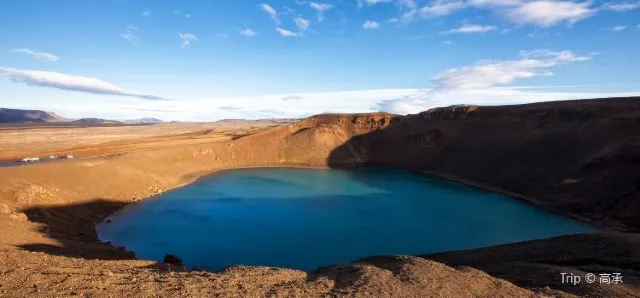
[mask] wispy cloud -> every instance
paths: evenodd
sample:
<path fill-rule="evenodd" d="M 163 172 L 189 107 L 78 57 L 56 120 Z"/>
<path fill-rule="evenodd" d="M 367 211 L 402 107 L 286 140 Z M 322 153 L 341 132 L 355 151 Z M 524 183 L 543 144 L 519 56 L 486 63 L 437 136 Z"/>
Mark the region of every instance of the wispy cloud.
<path fill-rule="evenodd" d="M 141 39 L 136 35 L 135 36 L 134 32 L 138 31 L 138 28 L 134 26 L 128 26 L 126 31 L 127 32 L 117 35 L 126 40 L 130 43 L 135 46 L 141 43 Z"/>
<path fill-rule="evenodd" d="M 244 36 L 248 37 L 252 37 L 257 35 L 257 33 L 250 28 L 246 28 L 242 30 L 239 33 Z"/>
<path fill-rule="evenodd" d="M 330 4 L 311 2 L 310 1 L 309 6 L 317 12 L 317 18 L 320 23 L 324 20 L 324 13 L 334 7 Z"/>
<path fill-rule="evenodd" d="M 370 6 L 382 3 L 390 3 L 394 1 L 395 0 L 357 0 L 357 3 L 358 7 L 362 7 L 366 5 L 366 6 Z"/>
<path fill-rule="evenodd" d="M 467 4 L 474 7 L 487 7 L 494 8 L 511 7 L 518 6 L 524 3 L 520 0 L 467 0 Z"/>
<path fill-rule="evenodd" d="M 399 114 L 412 114 L 421 112 L 436 107 L 442 107 L 454 105 L 481 105 L 488 106 L 522 104 L 541 102 L 580 99 L 613 97 L 634 96 L 639 96 L 640 92 L 571 92 L 543 91 L 533 90 L 529 91 L 512 89 L 492 88 L 477 90 L 448 90 L 435 92 L 432 90 L 416 90 L 407 94 L 393 98 L 379 101 L 374 105 L 373 109 L 377 111 L 382 111 Z"/>
<path fill-rule="evenodd" d="M 525 24 L 543 27 L 548 27 L 563 23 L 566 23 L 570 25 L 593 16 L 597 13 L 597 9 L 591 7 L 593 2 L 589 1 L 585 2 L 561 1 L 539 0 L 525 3 L 519 6 L 507 10 L 505 16 L 512 22 L 516 24 L 525 25 Z"/>
<path fill-rule="evenodd" d="M 622 25 L 618 25 L 620 26 L 615 26 L 611 29 L 615 32 L 617 32 L 625 30 L 630 26 Z"/>
<path fill-rule="evenodd" d="M 293 19 L 300 32 L 304 32 L 305 31 L 309 28 L 310 24 L 310 20 L 302 18 L 303 17 L 297 17 Z"/>
<path fill-rule="evenodd" d="M 188 47 L 190 46 L 192 41 L 196 41 L 197 40 L 197 36 L 193 34 L 185 33 L 178 33 L 178 37 L 181 39 L 182 43 L 181 47 L 183 48 Z"/>
<path fill-rule="evenodd" d="M 260 4 L 258 7 L 265 12 L 271 16 L 271 17 L 275 22 L 278 26 L 280 23 L 280 19 L 279 19 L 277 11 L 271 6 L 267 4 Z"/>
<path fill-rule="evenodd" d="M 604 4 L 602 8 L 606 10 L 609 10 L 617 12 L 623 12 L 633 10 L 639 8 L 640 8 L 640 1 L 635 1 L 637 2 L 608 2 Z"/>
<path fill-rule="evenodd" d="M 141 41 L 141 39 L 135 35 L 131 33 L 125 33 L 117 35 L 126 40 L 133 45 L 138 45 Z"/>
<path fill-rule="evenodd" d="M 463 1 L 459 0 L 436 0 L 431 2 L 427 5 L 420 9 L 420 14 L 424 17 L 436 17 L 448 15 L 458 10 L 462 9 L 466 7 L 466 5 Z"/>
<path fill-rule="evenodd" d="M 454 34 L 466 34 L 479 33 L 483 33 L 495 30 L 497 29 L 497 27 L 492 25 L 483 25 L 469 24 L 465 24 L 461 26 L 462 27 L 451 29 L 446 31 L 440 32 L 441 35 Z"/>
<path fill-rule="evenodd" d="M 570 0 L 434 0 L 421 7 L 417 7 L 417 2 L 413 1 L 412 6 L 399 6 L 404 7 L 403 12 L 397 20 L 407 23 L 419 18 L 434 18 L 449 15 L 460 10 L 471 8 L 486 9 L 494 10 L 498 14 L 502 16 L 512 23 L 519 25 L 531 25 L 541 27 L 549 27 L 565 23 L 570 25 L 593 16 L 600 10 L 594 7 L 594 1 L 577 2 Z M 637 3 L 614 3 L 606 5 L 602 8 L 606 9 L 620 11 L 634 9 L 636 5 L 640 5 L 640 1 Z"/>
<path fill-rule="evenodd" d="M 294 101 L 303 100 L 304 98 L 304 97 L 296 95 L 289 95 L 291 96 L 286 96 L 281 99 L 284 101 Z"/>
<path fill-rule="evenodd" d="M 553 75 L 550 69 L 556 66 L 573 62 L 580 62 L 590 60 L 591 56 L 578 56 L 570 51 L 560 51 L 537 50 L 533 51 L 521 51 L 519 60 L 481 60 L 474 65 L 457 68 L 449 69 L 437 75 L 432 81 L 440 89 L 457 90 L 482 89 L 500 85 L 504 85 L 509 84 L 519 79 Z"/>
<path fill-rule="evenodd" d="M 147 10 L 143 10 L 145 11 L 141 12 L 141 15 L 144 17 L 149 17 L 151 15 L 151 11 Z"/>
<path fill-rule="evenodd" d="M 174 10 L 174 15 L 182 16 L 183 17 L 187 18 L 191 18 L 191 14 L 183 12 L 178 10 Z"/>
<path fill-rule="evenodd" d="M 242 110 L 242 108 L 235 106 L 222 106 L 218 107 L 220 110 L 231 111 L 238 111 Z"/>
<path fill-rule="evenodd" d="M 368 20 L 364 22 L 362 26 L 364 29 L 373 30 L 371 29 L 376 29 L 380 28 L 380 23 L 373 21 Z"/>
<path fill-rule="evenodd" d="M 297 37 L 298 35 L 297 33 L 281 28 L 276 28 L 276 31 L 281 35 L 287 37 Z"/>
<path fill-rule="evenodd" d="M 167 99 L 159 96 L 144 94 L 129 92 L 115 85 L 98 79 L 80 76 L 70 75 L 56 72 L 18 69 L 0 67 L 0 74 L 9 76 L 13 82 L 22 83 L 32 86 L 53 88 L 65 90 L 96 94 L 135 97 L 143 99 L 158 100 Z"/>
<path fill-rule="evenodd" d="M 10 51 L 17 53 L 25 54 L 30 56 L 35 59 L 43 61 L 47 61 L 52 62 L 59 61 L 60 57 L 50 53 L 34 50 L 33 50 L 26 48 L 16 48 L 18 49 L 13 49 Z"/>

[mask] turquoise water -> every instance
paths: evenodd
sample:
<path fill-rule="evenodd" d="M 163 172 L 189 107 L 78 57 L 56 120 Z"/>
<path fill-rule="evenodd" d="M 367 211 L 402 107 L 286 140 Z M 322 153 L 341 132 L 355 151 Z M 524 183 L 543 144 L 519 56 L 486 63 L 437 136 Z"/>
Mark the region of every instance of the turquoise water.
<path fill-rule="evenodd" d="M 401 254 L 415 255 L 488 246 L 576 233 L 593 232 L 593 228 L 579 221 L 553 213 L 505 196 L 409 171 L 383 168 L 365 168 L 349 171 L 276 168 L 260 168 L 222 172 L 193 184 L 129 206 L 109 218 L 113 221 L 97 226 L 100 239 L 133 250 L 139 258 L 161 261 L 167 253 L 175 254 L 184 260 L 186 266 L 216 270 L 233 264 L 260 265 L 295 268 L 310 271 L 320 266 L 353 261 L 366 256 Z"/>

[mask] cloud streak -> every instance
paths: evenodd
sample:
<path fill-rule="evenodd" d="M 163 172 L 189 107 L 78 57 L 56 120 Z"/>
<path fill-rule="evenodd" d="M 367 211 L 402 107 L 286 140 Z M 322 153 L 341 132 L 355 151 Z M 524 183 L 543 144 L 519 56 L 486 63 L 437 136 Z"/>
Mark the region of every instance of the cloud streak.
<path fill-rule="evenodd" d="M 27 70 L 0 67 L 0 75 L 6 75 L 13 81 L 17 83 L 23 83 L 30 86 L 53 88 L 57 89 L 95 94 L 133 97 L 150 100 L 169 100 L 159 96 L 129 92 L 115 85 L 98 79 L 81 76 L 77 76 L 54 72 L 47 71 Z"/>
<path fill-rule="evenodd" d="M 370 21 L 368 20 L 363 23 L 363 29 L 366 29 L 371 30 L 380 28 L 380 23 L 379 23 L 375 21 Z"/>
<path fill-rule="evenodd" d="M 182 44 L 181 47 L 184 48 L 188 47 L 190 46 L 192 41 L 196 41 L 198 37 L 193 34 L 185 33 L 178 33 L 178 37 L 182 40 Z"/>
<path fill-rule="evenodd" d="M 310 24 L 310 20 L 302 18 L 303 17 L 297 17 L 293 19 L 300 32 L 304 32 L 305 31 L 309 28 Z"/>
<path fill-rule="evenodd" d="M 458 28 L 452 29 L 446 31 L 440 32 L 441 35 L 454 34 L 465 34 L 480 33 L 484 33 L 498 29 L 496 28 L 498 27 L 491 25 L 482 25 L 466 24 Z"/>
<path fill-rule="evenodd" d="M 324 16 L 325 12 L 333 8 L 333 5 L 329 4 L 321 3 L 311 2 L 310 1 L 309 6 L 317 12 L 317 19 L 320 23 L 324 20 Z"/>
<path fill-rule="evenodd" d="M 391 99 L 378 101 L 373 107 L 373 110 L 399 114 L 415 114 L 436 107 L 443 107 L 455 105 L 478 105 L 489 106 L 523 104 L 567 100 L 614 97 L 637 96 L 640 92 L 573 92 L 539 91 L 535 90 L 529 91 L 511 89 L 491 88 L 479 90 L 450 90 L 435 92 L 429 89 L 423 90 L 416 90 L 407 94 Z"/>
<path fill-rule="evenodd" d="M 557 52 L 546 50 L 536 50 L 534 51 L 521 51 L 519 60 L 482 60 L 473 65 L 449 69 L 435 76 L 431 81 L 436 85 L 438 90 L 462 90 L 483 89 L 501 85 L 509 84 L 519 79 L 553 75 L 549 68 L 568 63 L 586 61 L 592 58 L 588 56 L 578 56 L 570 51 L 561 51 Z"/>
<path fill-rule="evenodd" d="M 603 5 L 603 9 L 618 12 L 624 12 L 640 8 L 640 1 L 635 1 L 637 2 L 619 2 L 615 3 L 611 2 L 606 3 Z"/>
<path fill-rule="evenodd" d="M 640 8 L 640 2 L 630 2 L 608 3 L 600 8 L 593 7 L 594 1 L 575 2 L 567 0 L 448 0 L 434 0 L 419 8 L 416 1 L 411 1 L 409 5 L 399 5 L 403 13 L 400 18 L 395 18 L 407 23 L 419 18 L 435 18 L 449 15 L 461 10 L 470 8 L 491 9 L 515 25 L 530 25 L 540 27 L 549 27 L 565 23 L 571 25 L 595 15 L 601 10 L 624 11 Z"/>
<path fill-rule="evenodd" d="M 134 26 L 128 26 L 126 32 L 122 34 L 119 34 L 120 37 L 126 40 L 130 43 L 135 46 L 142 42 L 140 38 L 136 35 L 135 36 L 134 32 L 138 31 L 138 28 Z"/>
<path fill-rule="evenodd" d="M 26 48 L 19 48 L 17 49 L 13 49 L 10 51 L 17 53 L 25 54 L 30 56 L 35 59 L 43 61 L 46 61 L 53 62 L 57 61 L 61 58 L 57 56 L 56 55 L 45 52 L 43 52 Z"/>
<path fill-rule="evenodd" d="M 298 34 L 294 32 L 281 28 L 276 28 L 276 30 L 281 36 L 288 37 L 298 37 Z"/>
<path fill-rule="evenodd" d="M 276 24 L 276 25 L 280 25 L 280 20 L 276 10 L 274 8 L 267 4 L 260 4 L 258 7 L 262 10 L 268 14 L 269 14 Z"/>
<path fill-rule="evenodd" d="M 257 35 L 257 33 L 251 29 L 250 28 L 246 28 L 242 30 L 239 33 L 244 36 L 249 37 L 253 37 Z"/>
<path fill-rule="evenodd" d="M 558 24 L 565 23 L 570 25 L 593 16 L 597 13 L 597 9 L 591 8 L 592 2 L 553 1 L 547 0 L 540 0 L 525 3 L 518 6 L 507 11 L 505 16 L 513 23 L 523 25 L 527 24 L 542 27 L 550 27 Z"/>

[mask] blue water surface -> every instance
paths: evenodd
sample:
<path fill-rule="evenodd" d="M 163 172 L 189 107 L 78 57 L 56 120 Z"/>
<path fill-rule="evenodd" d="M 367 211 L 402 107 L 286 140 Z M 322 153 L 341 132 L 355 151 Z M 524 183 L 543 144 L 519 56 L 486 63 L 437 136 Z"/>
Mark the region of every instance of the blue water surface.
<path fill-rule="evenodd" d="M 502 195 L 410 171 L 384 168 L 363 168 L 350 171 L 278 168 L 257 168 L 222 172 L 190 185 L 126 207 L 110 217 L 111 222 L 98 225 L 99 238 L 134 251 L 139 258 L 161 261 L 167 253 L 175 254 L 184 260 L 186 266 L 216 270 L 235 264 L 287 267 L 311 271 L 320 266 L 354 261 L 365 256 L 403 254 L 412 255 L 475 248 L 576 233 L 593 232 L 594 228 L 584 223 Z"/>

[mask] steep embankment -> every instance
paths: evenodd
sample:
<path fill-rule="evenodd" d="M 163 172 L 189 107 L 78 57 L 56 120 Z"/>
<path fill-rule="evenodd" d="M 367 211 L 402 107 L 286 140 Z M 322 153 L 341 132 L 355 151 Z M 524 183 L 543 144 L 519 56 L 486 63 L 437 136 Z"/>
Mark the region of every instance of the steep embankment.
<path fill-rule="evenodd" d="M 382 113 L 354 115 L 318 115 L 285 127 L 276 128 L 232 141 L 216 142 L 159 149 L 113 157 L 42 164 L 0 170 L 0 208 L 5 217 L 0 243 L 68 257 L 111 259 L 127 258 L 126 254 L 97 242 L 93 226 L 102 218 L 128 203 L 188 183 L 208 173 L 230 168 L 270 166 L 341 167 L 375 163 L 427 171 L 487 187 L 511 191 L 533 202 L 566 213 L 584 217 L 606 226 L 619 224 L 626 229 L 638 229 L 639 142 L 636 133 L 640 127 L 640 100 L 633 98 L 550 103 L 505 107 L 458 107 L 435 109 L 417 115 L 397 116 Z M 242 284 L 242 269 L 234 273 L 244 287 L 255 289 L 264 296 L 271 290 L 289 287 L 310 290 L 305 295 L 368 293 L 372 296 L 386 296 L 395 293 L 418 296 L 430 281 L 436 282 L 443 276 L 429 270 L 430 264 L 386 259 L 371 266 L 384 269 L 376 273 L 358 265 L 339 266 L 321 270 L 323 278 L 331 280 L 327 289 L 314 288 L 316 279 L 295 282 L 278 279 L 268 274 Z M 605 296 L 624 296 L 637 290 L 638 280 L 635 271 L 640 265 L 638 256 L 627 254 L 617 268 L 625 271 L 628 284 L 611 288 L 595 287 L 575 293 Z M 496 291 L 495 280 L 487 279 L 470 288 L 440 288 L 441 295 L 512 295 L 516 292 Z M 587 253 L 573 256 L 573 263 L 555 264 L 554 270 L 599 270 L 587 264 L 599 262 Z M 549 254 L 548 258 L 564 258 L 557 251 L 557 243 L 541 242 L 535 245 Z M 521 267 L 493 273 L 521 284 Z M 192 283 L 201 289 L 207 281 L 193 273 L 178 277 L 186 284 Z M 529 274 L 551 274 L 545 264 L 533 264 Z M 572 292 L 561 284 L 559 277 L 545 279 L 550 286 Z M 27 278 L 42 268 L 34 265 L 32 273 L 12 275 L 14 279 Z M 55 259 L 73 268 L 76 259 Z M 626 239 L 625 233 L 609 239 Z M 5 265 L 17 261 L 8 256 Z M 279 281 L 268 286 L 271 277 Z M 571 236 L 562 243 L 572 244 Z M 245 272 L 245 277 L 251 278 L 250 270 Z M 147 273 L 129 273 L 132 277 Z M 455 273 L 451 278 L 465 278 Z M 519 262 L 517 256 L 509 261 Z M 223 280 L 230 275 L 217 276 Z M 34 259 L 47 257 L 39 254 Z M 215 287 L 226 287 L 223 282 Z"/>
<path fill-rule="evenodd" d="M 436 108 L 416 115 L 394 118 L 387 128 L 355 137 L 332 153 L 329 160 L 332 166 L 366 163 L 376 163 L 426 171 L 521 195 L 537 204 L 584 218 L 608 227 L 619 225 L 625 230 L 640 231 L 640 121 L 640 98 L 553 102 L 517 106 Z"/>

